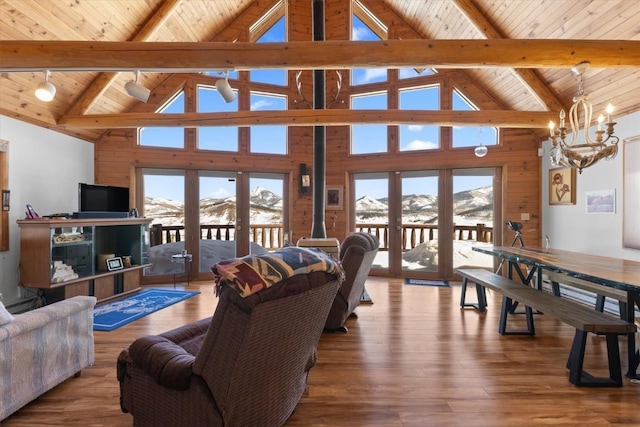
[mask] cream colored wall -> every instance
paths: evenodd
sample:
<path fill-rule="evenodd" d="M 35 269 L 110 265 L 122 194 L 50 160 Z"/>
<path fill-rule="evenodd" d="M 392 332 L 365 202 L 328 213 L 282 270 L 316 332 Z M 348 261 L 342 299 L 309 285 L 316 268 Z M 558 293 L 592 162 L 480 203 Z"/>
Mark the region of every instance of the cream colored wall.
<path fill-rule="evenodd" d="M 11 208 L 9 218 L 9 237 L 10 251 L 0 253 L 0 291 L 5 305 L 10 305 L 24 298 L 22 289 L 17 286 L 19 282 L 20 245 L 19 229 L 16 221 L 25 217 L 25 205 L 30 204 L 41 215 L 63 212 L 77 212 L 78 182 L 92 183 L 94 178 L 94 144 L 47 129 L 0 115 L 0 139 L 9 141 L 9 188 L 11 192 Z"/>
<path fill-rule="evenodd" d="M 543 210 L 542 215 L 542 236 L 549 235 L 551 246 L 555 248 L 640 261 L 640 250 L 622 247 L 623 204 L 623 139 L 640 135 L 640 111 L 626 116 L 616 118 L 615 134 L 620 138 L 618 154 L 614 159 L 606 161 L 603 160 L 583 170 L 582 174 L 576 174 L 576 205 L 549 205 L 549 169 L 554 167 L 550 165 L 549 154 L 551 142 L 546 140 L 543 145 L 544 149 L 541 192 Z M 607 190 L 614 189 L 616 194 L 616 206 L 614 214 L 587 214 L 585 192 L 595 190 Z M 635 220 L 640 221 L 640 213 L 636 214 Z M 594 127 L 590 130 L 594 135 Z"/>

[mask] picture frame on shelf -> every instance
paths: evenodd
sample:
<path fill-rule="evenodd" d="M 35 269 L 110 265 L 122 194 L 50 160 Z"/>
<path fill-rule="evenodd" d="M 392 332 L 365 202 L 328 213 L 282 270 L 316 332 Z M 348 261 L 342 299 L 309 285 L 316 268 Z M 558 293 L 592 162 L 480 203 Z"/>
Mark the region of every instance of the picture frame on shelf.
<path fill-rule="evenodd" d="M 108 269 L 108 271 L 112 271 L 119 270 L 123 269 L 124 267 L 123 261 L 121 257 L 113 257 L 115 258 L 110 258 L 106 260 L 106 264 Z"/>
<path fill-rule="evenodd" d="M 555 168 L 549 170 L 549 205 L 576 205 L 576 169 L 574 168 L 564 167 L 566 168 Z"/>
<path fill-rule="evenodd" d="M 343 210 L 343 186 L 328 186 L 326 189 L 325 206 L 327 210 Z"/>

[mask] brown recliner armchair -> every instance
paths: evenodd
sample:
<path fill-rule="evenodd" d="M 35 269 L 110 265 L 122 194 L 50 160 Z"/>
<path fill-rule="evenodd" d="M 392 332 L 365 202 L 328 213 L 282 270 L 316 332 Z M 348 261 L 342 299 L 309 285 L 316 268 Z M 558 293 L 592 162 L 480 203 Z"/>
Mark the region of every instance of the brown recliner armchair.
<path fill-rule="evenodd" d="M 354 310 L 358 307 L 365 289 L 365 284 L 379 247 L 379 240 L 373 235 L 362 232 L 354 232 L 345 238 L 340 247 L 340 258 L 345 274 L 345 279 L 337 294 L 325 323 L 325 330 L 347 332 L 347 327 L 343 324 L 349 316 L 356 317 Z"/>
<path fill-rule="evenodd" d="M 121 410 L 133 414 L 133 424 L 139 427 L 150 426 L 280 426 L 289 418 L 306 389 L 308 372 L 315 363 L 316 348 L 329 310 L 341 281 L 340 277 L 321 270 L 304 274 L 298 274 L 244 298 L 234 289 L 226 286 L 220 290 L 220 299 L 213 316 L 156 336 L 146 336 L 136 340 L 119 355 L 117 373 L 121 391 Z"/>

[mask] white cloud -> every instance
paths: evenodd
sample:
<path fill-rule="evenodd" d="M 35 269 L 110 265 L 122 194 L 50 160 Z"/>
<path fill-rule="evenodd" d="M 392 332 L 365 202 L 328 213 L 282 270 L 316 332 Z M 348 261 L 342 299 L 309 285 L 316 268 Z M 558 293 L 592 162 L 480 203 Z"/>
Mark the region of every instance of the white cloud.
<path fill-rule="evenodd" d="M 410 151 L 413 150 L 418 150 L 437 149 L 439 145 L 435 143 L 430 141 L 426 141 L 418 140 L 417 139 L 412 141 L 407 145 L 406 150 Z"/>
<path fill-rule="evenodd" d="M 379 80 L 380 77 L 384 77 L 386 80 L 387 73 L 387 69 L 385 68 L 376 68 L 372 69 L 367 69 L 365 70 L 365 74 L 363 80 L 364 83 L 376 80 Z"/>
<path fill-rule="evenodd" d="M 250 108 L 253 111 L 262 109 L 267 107 L 273 104 L 274 103 L 264 100 L 260 100 L 258 101 L 253 103 Z"/>
<path fill-rule="evenodd" d="M 368 29 L 365 27 L 355 27 L 355 25 L 352 31 L 352 39 L 353 41 L 357 41 L 364 40 L 366 35 L 367 33 L 368 35 Z"/>
<path fill-rule="evenodd" d="M 423 130 L 424 126 L 425 125 L 408 125 L 408 127 L 407 127 L 410 132 L 419 132 Z"/>

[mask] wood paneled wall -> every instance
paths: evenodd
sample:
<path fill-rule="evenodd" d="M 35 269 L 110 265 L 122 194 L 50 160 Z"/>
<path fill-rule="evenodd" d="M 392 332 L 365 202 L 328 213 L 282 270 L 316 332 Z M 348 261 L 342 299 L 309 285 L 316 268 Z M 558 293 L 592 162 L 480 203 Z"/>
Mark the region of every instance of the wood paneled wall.
<path fill-rule="evenodd" d="M 450 149 L 450 129 L 443 128 L 441 137 L 442 149 L 428 152 L 397 152 L 397 127 L 389 127 L 389 153 L 354 156 L 349 155 L 349 126 L 327 127 L 326 136 L 326 185 L 331 186 L 342 185 L 345 189 L 345 201 L 349 200 L 348 177 L 351 172 L 395 171 L 452 168 L 485 167 L 502 167 L 502 219 L 520 221 L 522 212 L 531 215 L 523 230 L 527 245 L 539 245 L 541 201 L 540 196 L 540 160 L 537 153 L 539 142 L 533 132 L 520 129 L 500 129 L 500 146 L 489 146 L 489 154 L 483 158 L 474 157 L 473 148 Z M 106 132 L 96 144 L 96 183 L 134 187 L 133 172 L 136 167 L 163 167 L 193 169 L 278 172 L 290 174 L 289 214 L 293 241 L 311 234 L 313 214 L 313 196 L 309 193 L 303 196 L 299 192 L 299 163 L 306 163 L 310 169 L 313 164 L 313 129 L 309 127 L 289 127 L 289 153 L 284 156 L 252 154 L 248 152 L 249 131 L 240 129 L 240 153 L 207 152 L 195 150 L 195 129 L 185 130 L 185 150 L 144 147 L 137 146 L 137 132 L 129 130 L 113 130 Z M 441 84 L 441 94 L 447 94 L 456 87 L 481 109 L 498 109 L 503 108 L 462 71 L 448 70 L 426 78 Z M 137 111 L 153 111 L 177 91 L 185 89 L 187 110 L 195 107 L 195 84 L 207 81 L 205 76 L 188 74 L 171 77 L 153 94 L 149 104 L 141 104 Z M 288 28 L 289 41 L 310 40 L 312 36 L 311 3 L 294 1 L 287 4 Z M 351 10 L 345 10 L 342 2 L 327 2 L 325 34 L 327 39 L 348 40 L 351 30 Z M 342 240 L 349 231 L 349 207 L 347 203 L 344 210 L 326 213 L 327 236 Z M 405 37 L 417 34 L 395 14 L 384 8 L 378 17 L 388 26 L 390 36 Z M 295 69 L 289 73 L 289 86 L 283 89 L 288 96 L 290 109 L 310 107 L 300 102 L 295 83 Z M 241 109 L 249 109 L 248 79 L 242 72 L 239 81 L 234 85 L 240 90 L 238 100 Z M 345 102 L 332 105 L 334 109 L 349 108 L 349 73 L 343 73 L 343 84 L 339 100 Z M 306 70 L 301 77 L 303 93 L 307 99 L 312 99 L 312 73 Z M 328 70 L 326 74 L 327 100 L 335 97 L 335 72 Z M 391 71 L 389 81 L 380 87 L 392 89 L 397 87 L 396 73 Z M 250 37 L 249 33 L 235 30 L 232 34 L 243 41 Z M 389 94 L 390 109 L 397 108 L 397 96 Z M 443 97 L 442 109 L 450 108 L 450 97 Z M 511 233 L 504 233 L 503 243 L 507 245 L 512 237 Z"/>

